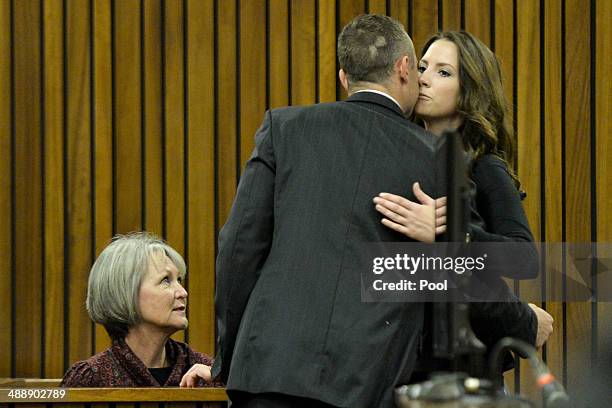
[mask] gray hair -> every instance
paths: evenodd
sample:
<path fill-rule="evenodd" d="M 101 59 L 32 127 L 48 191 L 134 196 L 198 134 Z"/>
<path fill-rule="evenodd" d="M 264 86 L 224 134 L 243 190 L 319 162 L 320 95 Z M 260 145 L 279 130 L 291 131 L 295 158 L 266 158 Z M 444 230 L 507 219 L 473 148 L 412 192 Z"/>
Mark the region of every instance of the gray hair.
<path fill-rule="evenodd" d="M 89 277 L 86 307 L 90 317 L 93 321 L 104 326 L 111 338 L 124 338 L 127 334 L 129 329 L 141 321 L 141 314 L 139 308 L 139 292 L 141 284 L 153 259 L 152 255 L 158 253 L 165 254 L 174 264 L 183 278 L 186 273 L 186 265 L 180 254 L 162 240 L 153 234 L 145 232 L 138 232 L 125 235 L 117 235 L 98 257 L 91 269 Z"/>
<path fill-rule="evenodd" d="M 385 15 L 367 14 L 356 17 L 344 27 L 338 39 L 337 51 L 340 66 L 346 74 L 350 85 L 360 82 L 382 83 L 387 80 L 393 71 L 395 63 L 401 57 L 408 56 L 411 67 L 415 66 L 416 58 L 411 40 L 401 23 Z"/>

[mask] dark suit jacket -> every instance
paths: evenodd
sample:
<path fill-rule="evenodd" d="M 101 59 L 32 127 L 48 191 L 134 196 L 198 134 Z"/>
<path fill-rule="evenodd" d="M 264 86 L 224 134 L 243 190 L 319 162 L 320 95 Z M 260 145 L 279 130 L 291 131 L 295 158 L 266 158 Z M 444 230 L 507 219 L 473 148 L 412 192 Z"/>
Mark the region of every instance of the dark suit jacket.
<path fill-rule="evenodd" d="M 311 398 L 342 407 L 392 407 L 392 386 L 407 382 L 413 367 L 423 321 L 423 305 L 419 303 L 362 303 L 360 285 L 363 243 L 402 240 L 406 238 L 383 226 L 372 202 L 373 197 L 383 191 L 402 195 L 414 201 L 411 184 L 418 180 L 424 190 L 436 194 L 444 190 L 444 182 L 434 180 L 434 137 L 404 118 L 399 108 L 389 99 L 374 93 L 358 93 L 343 102 L 277 109 L 268 112 L 256 136 L 256 147 L 242 175 L 231 214 L 220 234 L 215 301 L 218 327 L 218 352 L 212 375 L 227 381 L 227 388 L 255 393 L 274 392 Z"/>

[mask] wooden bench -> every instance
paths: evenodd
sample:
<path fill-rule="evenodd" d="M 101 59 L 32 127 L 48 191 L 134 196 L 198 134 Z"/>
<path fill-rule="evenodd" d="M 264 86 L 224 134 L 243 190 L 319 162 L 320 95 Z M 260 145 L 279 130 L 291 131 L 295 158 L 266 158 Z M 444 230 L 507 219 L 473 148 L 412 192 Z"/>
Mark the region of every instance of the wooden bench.
<path fill-rule="evenodd" d="M 87 407 L 106 408 L 111 404 L 116 408 L 217 408 L 226 407 L 228 399 L 224 388 L 180 388 L 176 387 L 152 388 L 59 388 L 60 379 L 5 378 L 0 380 L 0 407 L 39 408 L 46 407 L 60 408 L 65 406 L 74 408 Z"/>

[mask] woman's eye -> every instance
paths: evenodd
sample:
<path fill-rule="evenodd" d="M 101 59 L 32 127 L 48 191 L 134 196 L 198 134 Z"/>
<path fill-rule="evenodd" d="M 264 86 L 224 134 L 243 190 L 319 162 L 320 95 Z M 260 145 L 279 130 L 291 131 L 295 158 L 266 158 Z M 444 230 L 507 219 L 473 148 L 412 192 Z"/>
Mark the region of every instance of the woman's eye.
<path fill-rule="evenodd" d="M 179 277 L 178 276 L 177 280 L 181 285 L 183 282 L 183 278 Z"/>
<path fill-rule="evenodd" d="M 444 70 L 440 70 L 439 72 L 441 76 L 446 77 L 452 76 L 451 75 L 448 71 Z"/>
<path fill-rule="evenodd" d="M 163 278 L 161 282 L 162 283 L 169 283 L 170 279 L 169 281 L 169 276 L 168 278 L 167 276 Z"/>
<path fill-rule="evenodd" d="M 419 66 L 417 69 L 419 73 L 423 73 L 426 69 L 427 68 L 423 66 Z"/>

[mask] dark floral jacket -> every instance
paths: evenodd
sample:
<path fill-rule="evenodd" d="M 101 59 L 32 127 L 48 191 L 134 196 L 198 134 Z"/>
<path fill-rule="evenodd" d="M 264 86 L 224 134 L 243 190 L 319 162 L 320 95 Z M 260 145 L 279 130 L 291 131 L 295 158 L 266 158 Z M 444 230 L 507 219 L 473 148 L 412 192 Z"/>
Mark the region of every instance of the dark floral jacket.
<path fill-rule="evenodd" d="M 166 345 L 166 351 L 169 361 L 173 363 L 172 371 L 165 384 L 159 384 L 144 364 L 131 350 L 124 340 L 114 340 L 110 348 L 87 359 L 76 363 L 66 372 L 60 386 L 65 387 L 145 387 L 178 386 L 183 376 L 193 364 L 198 363 L 211 366 L 213 361 L 207 356 L 190 348 L 187 344 L 169 339 Z M 205 386 L 204 381 L 200 380 L 199 386 Z M 218 387 L 218 384 L 211 384 Z"/>

